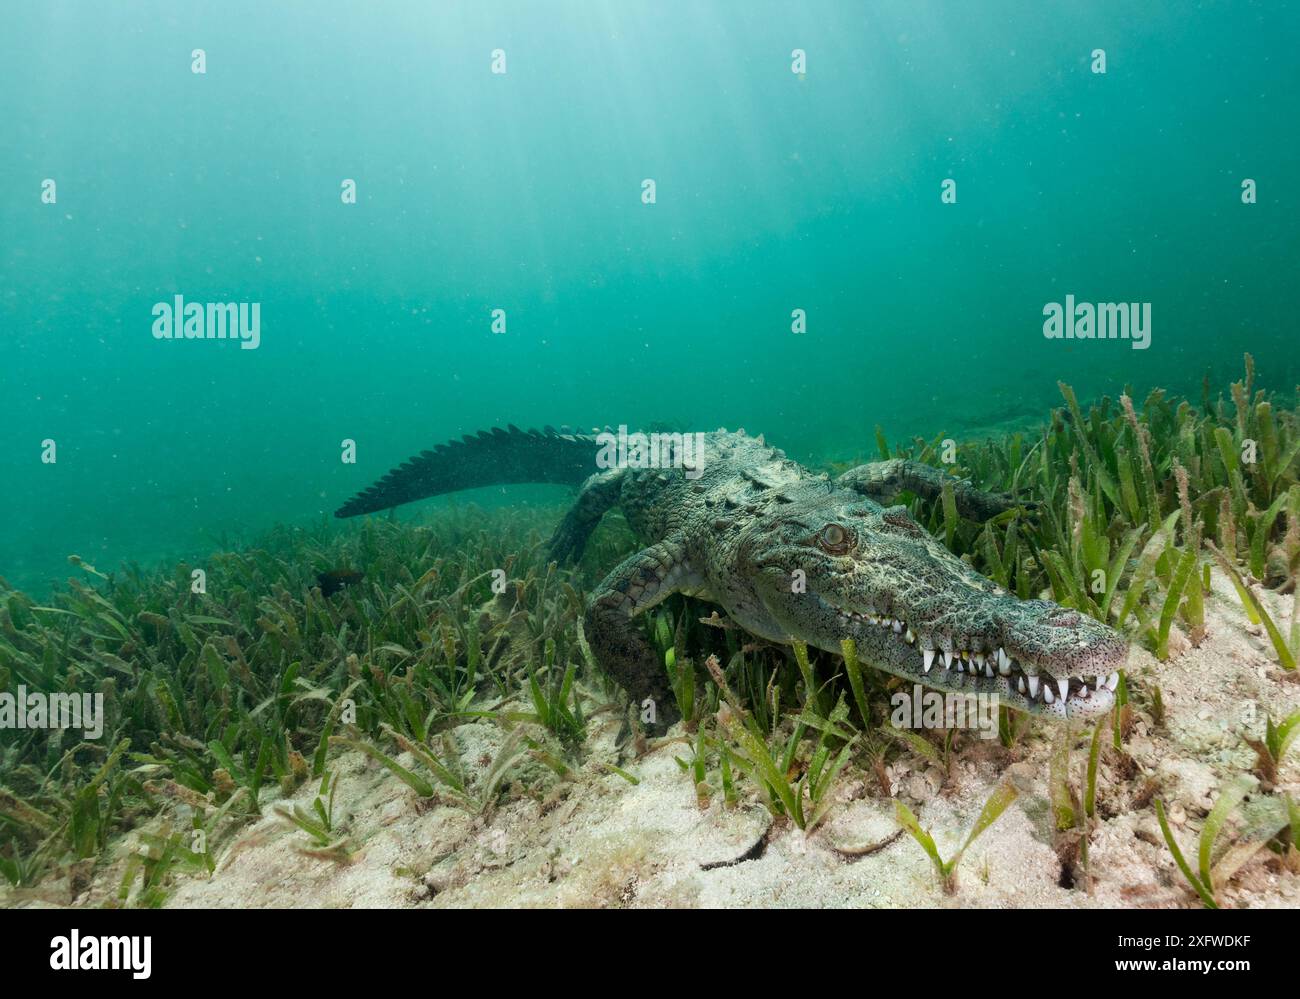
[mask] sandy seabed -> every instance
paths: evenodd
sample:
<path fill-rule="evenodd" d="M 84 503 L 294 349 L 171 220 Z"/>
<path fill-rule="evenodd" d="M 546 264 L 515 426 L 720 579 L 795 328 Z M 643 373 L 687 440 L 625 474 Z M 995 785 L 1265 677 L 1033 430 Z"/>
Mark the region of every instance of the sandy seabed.
<path fill-rule="evenodd" d="M 263 802 L 263 815 L 223 844 L 213 876 L 177 873 L 166 904 L 173 907 L 808 907 L 1185 907 L 1199 904 L 1179 873 L 1161 836 L 1151 799 L 1162 797 L 1184 852 L 1193 855 L 1200 828 L 1221 786 L 1250 770 L 1255 756 L 1241 736 L 1261 734 L 1267 713 L 1277 720 L 1300 707 L 1300 681 L 1277 665 L 1262 629 L 1250 626 L 1230 586 L 1217 576 L 1207 605 L 1207 635 L 1197 648 L 1178 634 L 1172 658 L 1163 664 L 1135 646 L 1129 676 L 1161 689 L 1165 711 L 1162 725 L 1139 709 L 1126 745 L 1129 760 L 1107 750 L 1102 755 L 1087 877 L 1059 856 L 1047 783 L 1052 727 L 1039 723 L 1009 751 L 997 741 L 966 740 L 949 774 L 910 751 L 889 764 L 887 782 L 929 828 L 945 858 L 958 848 L 992 790 L 1005 778 L 1015 783 L 1021 795 L 963 858 L 955 894 L 944 893 L 924 852 L 899 828 L 878 774 L 846 770 L 827 818 L 812 835 L 771 817 L 739 774 L 740 801 L 728 808 L 717 793 L 704 805 L 674 756 L 690 757 L 686 745 L 669 741 L 638 758 L 620 758 L 614 742 L 619 722 L 611 711 L 591 719 L 584 766 L 532 793 L 513 794 L 488 818 L 436 801 L 422 801 L 392 773 L 356 751 L 332 756 L 332 770 L 340 776 L 335 821 L 352 846 L 348 864 L 304 854 L 307 836 L 275 814 L 274 805 L 310 804 L 318 788 L 310 780 L 291 798 Z M 1257 853 L 1218 894 L 1226 906 L 1300 907 L 1300 880 L 1265 849 Z M 0 905 L 111 905 L 133 837 L 128 833 L 86 885 L 72 888 L 67 880 L 23 892 L 0 890 Z M 481 772 L 506 736 L 499 726 L 483 721 L 455 729 L 466 769 Z M 1300 797 L 1298 752 L 1284 764 L 1279 787 Z M 1289 601 L 1267 592 L 1263 598 L 1281 627 L 1289 624 Z M 1075 750 L 1071 774 L 1079 784 L 1087 752 Z M 634 786 L 604 765 L 617 763 L 640 781 Z"/>

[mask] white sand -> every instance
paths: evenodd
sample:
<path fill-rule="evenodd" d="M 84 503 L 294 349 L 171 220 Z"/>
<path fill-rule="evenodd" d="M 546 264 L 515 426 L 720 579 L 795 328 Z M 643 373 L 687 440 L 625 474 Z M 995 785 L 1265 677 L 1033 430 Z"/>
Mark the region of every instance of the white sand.
<path fill-rule="evenodd" d="M 564 781 L 552 775 L 512 787 L 506 804 L 488 821 L 445 804 L 422 804 L 404 784 L 360 753 L 341 754 L 331 762 L 342 778 L 336 810 L 355 849 L 350 865 L 302 855 L 308 838 L 270 811 L 225 844 L 215 876 L 177 875 L 168 905 L 184 907 L 334 906 L 579 906 L 1166 907 L 1198 904 L 1174 866 L 1143 788 L 1154 778 L 1186 852 L 1192 852 L 1202 821 L 1222 782 L 1249 770 L 1254 758 L 1239 733 L 1262 733 L 1265 711 L 1279 718 L 1300 706 L 1300 682 L 1274 665 L 1266 637 L 1249 627 L 1233 591 L 1216 576 L 1206 640 L 1163 665 L 1135 647 L 1129 672 L 1145 686 L 1159 683 L 1167 713 L 1163 728 L 1139 709 L 1127 747 L 1133 761 L 1130 775 L 1108 752 L 1101 767 L 1098 817 L 1091 832 L 1091 890 L 1062 888 L 1046 785 L 1050 727 L 1040 724 L 1009 753 L 995 741 L 967 740 L 948 782 L 917 756 L 906 755 L 891 765 L 891 780 L 947 856 L 956 849 L 998 781 L 1009 776 L 1022 794 L 962 860 L 957 894 L 944 895 L 921 848 L 906 835 L 868 857 L 846 858 L 833 847 L 877 843 L 895 833 L 894 806 L 873 774 L 847 770 L 827 822 L 812 835 L 770 819 L 739 774 L 742 802 L 728 810 L 718 795 L 704 808 L 673 756 L 690 754 L 677 743 L 620 764 L 641 780 L 635 787 L 596 762 L 619 763 L 613 744 L 617 723 L 608 712 L 591 723 L 587 764 Z M 1300 879 L 1261 850 L 1219 895 L 1226 906 L 1300 906 Z M 100 904 L 115 892 L 121 860 L 98 872 L 88 889 L 71 893 L 65 880 L 35 892 L 0 895 L 0 902 Z M 485 721 L 456 730 L 467 766 L 480 769 L 505 736 Z M 1284 767 L 1282 787 L 1300 797 L 1299 751 Z M 765 835 L 769 841 L 758 858 L 705 870 L 701 866 L 740 859 Z M 1264 594 L 1279 623 L 1287 621 L 1286 601 Z M 1081 783 L 1086 747 L 1071 757 L 1076 787 Z M 304 784 L 293 800 L 308 806 L 317 788 Z M 530 760 L 529 778 L 544 772 Z"/>

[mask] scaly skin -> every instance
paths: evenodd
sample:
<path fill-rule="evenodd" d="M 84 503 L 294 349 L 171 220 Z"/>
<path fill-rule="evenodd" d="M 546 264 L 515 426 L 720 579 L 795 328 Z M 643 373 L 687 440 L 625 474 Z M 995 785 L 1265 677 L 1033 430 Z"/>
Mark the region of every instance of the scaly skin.
<path fill-rule="evenodd" d="M 787 644 L 796 639 L 838 653 L 843 638 L 854 638 L 862 662 L 940 690 L 994 694 L 1005 704 L 1059 720 L 1095 717 L 1111 709 L 1118 671 L 1127 659 L 1127 642 L 1114 630 L 1080 613 L 1045 600 L 1021 601 L 970 568 L 912 520 L 903 506 L 885 507 L 901 490 L 937 497 L 946 477 L 928 466 L 900 460 L 863 464 L 832 481 L 795 463 L 757 438 L 720 431 L 705 435 L 703 468 L 694 479 L 679 469 L 618 468 L 591 475 L 551 541 L 556 559 L 576 559 L 604 513 L 617 505 L 646 547 L 617 565 L 590 595 L 585 621 L 587 639 L 597 660 L 638 705 L 652 699 L 659 731 L 676 720 L 664 668 L 633 620 L 676 592 L 718 603 L 735 622 L 754 635 Z M 411 499 L 493 481 L 563 481 L 595 467 L 596 439 L 551 431 L 526 434 L 511 427 L 416 458 L 340 509 L 340 516 L 383 509 Z M 981 520 L 1016 505 L 1014 500 L 951 479 L 960 515 Z M 473 453 L 474 461 L 458 467 L 456 450 Z M 547 449 L 553 449 L 557 465 L 545 465 Z M 456 473 L 472 464 L 472 476 Z"/>

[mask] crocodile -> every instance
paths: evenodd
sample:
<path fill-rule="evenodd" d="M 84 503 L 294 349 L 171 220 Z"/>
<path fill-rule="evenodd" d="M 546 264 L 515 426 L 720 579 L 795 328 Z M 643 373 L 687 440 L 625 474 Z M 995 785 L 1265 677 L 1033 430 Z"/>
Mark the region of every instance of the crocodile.
<path fill-rule="evenodd" d="M 832 478 L 796 463 L 761 437 L 723 430 L 695 435 L 694 455 L 678 434 L 638 445 L 618 463 L 610 434 L 571 433 L 566 428 L 523 431 L 512 425 L 423 451 L 338 508 L 337 518 L 379 512 L 419 499 L 475 487 L 527 482 L 571 484 L 579 492 L 551 539 L 550 555 L 559 563 L 577 561 L 603 515 L 617 506 L 644 546 L 615 566 L 587 598 L 583 625 L 592 653 L 600 665 L 643 711 L 653 734 L 666 730 L 678 717 L 666 673 L 635 618 L 677 593 L 720 605 L 732 622 L 754 636 L 785 645 L 797 640 L 837 654 L 851 637 L 861 662 L 940 691 L 996 694 L 1000 703 L 1056 720 L 1095 718 L 1110 709 L 1129 645 L 1115 630 L 1075 610 L 1044 599 L 1021 600 L 964 563 L 893 501 L 903 492 L 934 499 L 949 482 L 959 516 L 981 521 L 1018 506 L 1032 515 L 1032 504 L 983 490 L 925 464 L 898 458 L 862 464 Z"/>

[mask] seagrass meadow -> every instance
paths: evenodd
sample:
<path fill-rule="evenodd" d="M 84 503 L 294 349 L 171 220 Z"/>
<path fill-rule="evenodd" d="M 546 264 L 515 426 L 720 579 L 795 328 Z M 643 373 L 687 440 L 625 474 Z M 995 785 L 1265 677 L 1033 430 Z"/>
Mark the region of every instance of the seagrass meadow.
<path fill-rule="evenodd" d="M 0 871 L 6 905 L 260 904 L 237 886 L 301 904 L 687 904 L 709 900 L 700 883 L 737 874 L 798 843 L 797 861 L 856 876 L 888 851 L 911 873 L 888 903 L 1205 905 L 1294 904 L 1300 891 L 1300 782 L 1290 747 L 1299 731 L 1300 414 L 1293 397 L 1259 390 L 1251 357 L 1227 393 L 1207 385 L 1197 400 L 1122 390 L 1087 403 L 1062 382 L 1062 402 L 1033 430 L 958 440 L 953 464 L 942 462 L 945 437 L 892 441 L 878 434 L 880 457 L 908 456 L 1039 504 L 977 524 L 958 519 L 950 490 L 933 503 L 905 497 L 915 518 L 976 569 L 1022 597 L 1043 594 L 1121 629 L 1136 646 L 1113 711 L 1089 728 L 1049 726 L 1002 707 L 993 741 L 961 729 L 899 730 L 889 724 L 890 696 L 903 682 L 859 663 L 850 641 L 841 656 L 756 642 L 692 598 L 674 598 L 643 621 L 663 663 L 684 721 L 663 740 L 647 741 L 586 648 L 580 624 L 586 589 L 634 543 L 617 517 L 602 526 L 576 568 L 546 562 L 546 541 L 562 508 L 484 510 L 470 504 L 402 519 L 272 529 L 256 542 L 206 559 L 207 592 L 193 592 L 191 568 L 102 570 L 72 555 L 68 582 L 40 600 L 0 583 L 0 692 L 103 693 L 103 736 L 91 741 L 73 729 L 0 728 Z M 655 857 L 652 844 L 576 861 L 550 820 L 600 826 L 586 805 L 653 793 L 700 829 L 733 837 L 694 843 L 690 859 Z M 1044 896 L 1000 896 L 1002 878 L 1040 867 Z M 1038 855 L 1003 858 L 1017 846 L 1011 816 L 1037 833 Z M 363 575 L 325 597 L 317 573 L 343 566 Z M 279 878 L 301 894 L 270 887 L 258 852 L 276 851 Z M 502 869 L 530 870 L 528 886 L 502 882 Z M 398 823 L 405 853 L 380 845 Z"/>
<path fill-rule="evenodd" d="M 190 930 L 201 908 L 1092 908 L 1092 927 L 1138 919 L 1120 910 L 1300 909 L 1300 360 L 1296 300 L 1300 5 L 1266 0 L 383 0 L 45 0 L 5 6 L 0 34 L 0 906 L 28 933 L 55 907 L 93 922 Z M 1100 930 L 1061 939 L 1086 973 L 1128 947 Z M 192 952 L 158 934 L 158 980 Z M 46 955 L 1 936 L 26 962 Z"/>

